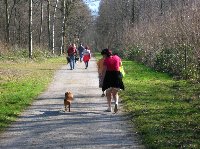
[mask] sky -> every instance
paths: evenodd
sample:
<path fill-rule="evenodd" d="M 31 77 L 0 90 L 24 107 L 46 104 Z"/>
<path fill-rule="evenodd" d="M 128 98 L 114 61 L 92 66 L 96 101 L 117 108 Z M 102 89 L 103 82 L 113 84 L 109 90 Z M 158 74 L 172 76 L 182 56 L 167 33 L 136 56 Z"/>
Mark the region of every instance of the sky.
<path fill-rule="evenodd" d="M 93 15 L 97 15 L 98 13 L 98 9 L 100 1 L 101 0 L 85 0 L 86 4 L 88 4 L 88 5 L 91 10 Z"/>

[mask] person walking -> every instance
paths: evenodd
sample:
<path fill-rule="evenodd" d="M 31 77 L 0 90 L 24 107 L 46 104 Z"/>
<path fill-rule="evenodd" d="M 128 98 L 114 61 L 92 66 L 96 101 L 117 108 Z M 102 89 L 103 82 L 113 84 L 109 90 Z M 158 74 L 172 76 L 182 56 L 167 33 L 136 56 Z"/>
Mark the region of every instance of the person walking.
<path fill-rule="evenodd" d="M 80 62 L 82 62 L 83 57 L 83 53 L 85 49 L 81 43 L 80 46 L 79 45 L 78 50 L 80 58 Z"/>
<path fill-rule="evenodd" d="M 112 111 L 111 102 L 112 95 L 115 102 L 114 112 L 116 113 L 118 110 L 118 100 L 119 98 L 118 93 L 122 88 L 124 91 L 124 86 L 120 72 L 121 59 L 117 56 L 113 56 L 111 51 L 108 49 L 103 49 L 101 53 L 101 54 L 105 56 L 103 71 L 103 83 L 102 90 L 105 91 L 106 91 L 106 95 L 108 104 L 108 108 L 107 108 L 106 112 L 110 112 Z"/>
<path fill-rule="evenodd" d="M 122 79 L 125 75 L 125 73 L 122 62 L 121 60 L 120 68 L 120 72 Z M 113 53 L 113 56 L 115 56 L 119 58 L 119 57 L 118 53 Z"/>
<path fill-rule="evenodd" d="M 72 71 L 75 67 L 75 56 L 77 53 L 76 46 L 77 45 L 73 44 L 70 46 L 69 47 L 67 51 L 69 58 L 70 68 Z"/>
<path fill-rule="evenodd" d="M 103 69 L 104 65 L 105 55 L 101 55 L 104 56 L 102 58 L 98 60 L 97 65 L 98 69 L 99 83 L 99 88 L 102 88 L 103 84 Z M 102 93 L 101 97 L 104 97 L 105 95 L 104 91 L 102 89 Z"/>
<path fill-rule="evenodd" d="M 88 67 L 88 64 L 91 57 L 91 54 L 89 49 L 88 46 L 86 46 L 84 51 L 83 54 L 83 60 L 85 64 L 85 69 L 89 68 Z"/>

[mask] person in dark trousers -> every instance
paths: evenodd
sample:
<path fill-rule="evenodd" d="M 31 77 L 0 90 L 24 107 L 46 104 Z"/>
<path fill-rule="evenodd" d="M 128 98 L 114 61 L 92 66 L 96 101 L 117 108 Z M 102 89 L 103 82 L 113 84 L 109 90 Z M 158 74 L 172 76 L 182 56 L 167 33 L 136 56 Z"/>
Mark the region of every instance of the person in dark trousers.
<path fill-rule="evenodd" d="M 83 54 L 83 60 L 85 63 L 85 69 L 89 68 L 88 67 L 89 61 L 91 57 L 91 54 L 89 49 L 88 46 L 86 46 L 84 51 Z"/>
<path fill-rule="evenodd" d="M 70 60 L 69 62 L 70 64 L 70 68 L 72 71 L 75 67 L 75 55 L 77 54 L 76 45 L 75 44 L 71 44 L 73 45 L 69 46 L 68 51 L 67 49 L 68 56 Z"/>
<path fill-rule="evenodd" d="M 82 62 L 83 58 L 83 53 L 85 49 L 81 43 L 79 47 L 78 46 L 78 51 L 80 58 L 80 62 Z"/>

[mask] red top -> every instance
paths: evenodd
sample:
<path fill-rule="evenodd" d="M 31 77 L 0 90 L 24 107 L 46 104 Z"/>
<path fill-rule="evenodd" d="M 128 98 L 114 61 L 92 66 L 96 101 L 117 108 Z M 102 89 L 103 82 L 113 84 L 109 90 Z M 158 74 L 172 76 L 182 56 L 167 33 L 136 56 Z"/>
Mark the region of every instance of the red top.
<path fill-rule="evenodd" d="M 68 55 L 68 56 L 73 55 L 76 53 L 76 48 L 71 46 L 70 46 L 67 51 Z"/>
<path fill-rule="evenodd" d="M 89 61 L 91 56 L 90 51 L 91 50 L 86 49 L 86 51 L 85 49 L 83 53 L 84 57 L 83 55 L 83 61 L 85 62 Z"/>
<path fill-rule="evenodd" d="M 104 63 L 104 64 L 107 68 L 107 71 L 119 71 L 119 68 L 121 64 L 121 60 L 118 56 L 114 55 L 116 56 L 112 56 L 105 58 Z"/>

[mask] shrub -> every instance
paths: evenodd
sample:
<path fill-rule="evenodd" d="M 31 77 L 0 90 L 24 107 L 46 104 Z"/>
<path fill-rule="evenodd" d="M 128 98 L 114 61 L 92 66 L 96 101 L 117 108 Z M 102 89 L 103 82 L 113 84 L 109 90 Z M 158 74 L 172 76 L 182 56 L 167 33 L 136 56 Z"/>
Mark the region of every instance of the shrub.
<path fill-rule="evenodd" d="M 125 58 L 126 58 L 126 54 L 125 49 L 121 49 L 117 48 L 118 49 L 114 49 L 113 48 L 112 53 L 116 53 L 120 56 L 118 57 Z"/>
<path fill-rule="evenodd" d="M 3 55 L 8 53 L 8 49 L 9 49 L 7 45 L 4 43 L 0 41 L 0 57 Z"/>
<path fill-rule="evenodd" d="M 29 53 L 28 49 L 15 47 L 13 47 L 7 52 L 1 53 L 0 58 L 0 59 L 7 60 L 17 61 L 19 60 L 28 59 L 29 57 Z M 39 61 L 43 60 L 47 58 L 53 57 L 53 56 L 50 51 L 40 48 L 35 48 L 33 51 L 33 57 L 32 55 L 33 60 L 38 61 Z"/>
<path fill-rule="evenodd" d="M 130 60 L 134 60 L 138 62 L 144 62 L 145 52 L 143 49 L 138 46 L 132 46 L 134 47 L 130 47 L 128 50 L 128 53 L 127 58 Z"/>
<path fill-rule="evenodd" d="M 117 48 L 112 50 L 113 53 L 118 53 L 118 55 L 122 58 L 129 60 L 134 60 L 138 62 L 143 62 L 144 60 L 145 51 L 139 47 L 137 46 L 130 46 L 126 48 Z"/>
<path fill-rule="evenodd" d="M 188 79 L 189 78 L 196 78 L 194 77 L 198 75 L 198 62 L 196 58 L 194 53 L 194 49 L 192 47 L 184 45 L 181 45 L 176 48 L 166 48 L 156 55 L 154 66 L 155 69 L 164 72 L 166 72 L 172 75 L 180 76 L 180 77 Z"/>

